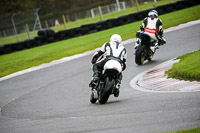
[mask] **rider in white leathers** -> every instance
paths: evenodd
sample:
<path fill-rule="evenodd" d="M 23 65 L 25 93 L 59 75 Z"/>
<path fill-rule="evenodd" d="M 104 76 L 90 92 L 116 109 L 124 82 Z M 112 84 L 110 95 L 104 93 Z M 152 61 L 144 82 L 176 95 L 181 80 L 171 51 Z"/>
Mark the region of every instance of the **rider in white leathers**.
<path fill-rule="evenodd" d="M 119 61 L 121 64 L 124 71 L 126 67 L 126 63 L 127 53 L 125 48 L 121 43 L 122 40 L 120 35 L 116 34 L 115 34 L 111 36 L 110 41 L 110 42 L 105 43 L 101 48 L 101 49 L 94 54 L 91 62 L 93 65 L 93 78 L 90 84 L 88 85 L 93 88 L 97 85 L 97 84 L 101 74 L 104 66 L 107 61 L 111 59 L 113 59 Z M 119 95 L 119 90 L 122 78 L 122 74 L 120 73 L 117 80 L 116 81 L 116 88 L 118 91 L 113 95 L 116 97 L 120 96 Z"/>
<path fill-rule="evenodd" d="M 146 17 L 143 22 L 141 26 L 140 27 L 141 31 L 145 32 L 144 33 L 149 35 L 153 40 L 158 41 L 158 45 L 162 45 L 166 43 L 166 41 L 163 37 L 163 34 L 162 23 L 161 19 L 158 18 L 158 14 L 156 10 L 153 10 L 148 13 L 148 16 L 150 17 Z M 139 44 L 140 38 L 139 39 L 140 34 L 140 30 L 138 33 L 137 31 L 136 37 L 137 37 L 135 45 L 135 50 Z"/>

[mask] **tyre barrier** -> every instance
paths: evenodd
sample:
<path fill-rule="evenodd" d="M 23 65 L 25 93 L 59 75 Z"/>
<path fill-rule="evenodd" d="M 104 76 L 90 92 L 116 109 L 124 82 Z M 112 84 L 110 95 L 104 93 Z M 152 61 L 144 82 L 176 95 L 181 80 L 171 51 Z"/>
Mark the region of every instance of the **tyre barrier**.
<path fill-rule="evenodd" d="M 151 9 L 146 10 L 135 13 L 133 13 L 115 18 L 102 21 L 90 24 L 83 25 L 79 27 L 63 30 L 56 32 L 54 30 L 50 29 L 43 29 L 38 31 L 38 36 L 32 39 L 27 40 L 10 44 L 0 45 L 0 55 L 2 55 L 14 52 L 31 48 L 43 45 L 50 43 L 68 39 L 97 32 L 112 28 L 130 23 L 142 20 L 145 18 L 150 10 L 157 10 L 159 14 L 160 15 L 183 9 L 194 6 L 200 4 L 200 0 L 182 0 L 184 1 L 180 1 L 168 4 L 155 7 Z"/>
<path fill-rule="evenodd" d="M 43 29 L 39 30 L 37 34 L 39 35 L 37 36 L 50 36 L 56 33 L 55 32 L 53 29 L 47 28 L 49 29 Z"/>
<path fill-rule="evenodd" d="M 98 31 L 96 27 L 97 27 L 96 23 L 93 23 L 91 24 L 82 25 L 81 28 L 81 33 L 84 35 L 93 33 L 98 32 Z"/>

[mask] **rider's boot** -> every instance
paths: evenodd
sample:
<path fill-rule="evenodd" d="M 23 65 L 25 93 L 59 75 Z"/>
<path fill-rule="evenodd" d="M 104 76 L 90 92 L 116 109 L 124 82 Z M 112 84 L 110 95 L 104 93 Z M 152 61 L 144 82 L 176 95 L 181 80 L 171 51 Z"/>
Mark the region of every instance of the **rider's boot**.
<path fill-rule="evenodd" d="M 93 98 L 95 99 L 98 99 L 98 94 L 96 89 L 99 79 L 99 75 L 101 75 L 97 72 L 94 72 L 93 75 L 92 79 L 89 85 L 89 87 L 93 88 L 91 89 L 93 94 Z"/>
<path fill-rule="evenodd" d="M 140 39 L 138 38 L 136 38 L 135 47 L 133 48 L 137 49 L 138 45 L 139 47 Z"/>
<path fill-rule="evenodd" d="M 161 38 L 158 42 L 159 45 L 164 45 L 166 43 L 166 39 L 163 37 L 161 37 Z"/>
<path fill-rule="evenodd" d="M 160 45 L 164 45 L 166 43 L 166 39 L 161 35 L 157 35 L 158 43 L 159 47 Z"/>
<path fill-rule="evenodd" d="M 121 83 L 119 80 L 117 81 L 116 82 L 114 93 L 114 96 L 117 97 L 119 96 L 119 91 Z"/>
<path fill-rule="evenodd" d="M 154 54 L 157 48 L 158 49 L 159 49 L 158 42 L 157 42 L 153 45 L 155 46 L 150 46 L 150 48 L 153 53 Z"/>
<path fill-rule="evenodd" d="M 96 89 L 94 88 L 92 88 L 93 97 L 94 99 L 98 99 L 98 93 Z"/>
<path fill-rule="evenodd" d="M 114 96 L 117 97 L 119 96 L 119 91 L 121 83 L 122 78 L 122 74 L 120 74 L 118 78 L 119 79 L 116 79 L 115 89 L 114 92 Z"/>
<path fill-rule="evenodd" d="M 93 72 L 94 72 L 92 77 L 92 81 L 90 82 L 89 87 L 95 88 L 97 86 L 101 73 L 101 72 L 98 67 L 97 64 L 94 64 L 93 67 Z"/>
<path fill-rule="evenodd" d="M 94 72 L 93 75 L 92 79 L 89 85 L 89 87 L 92 87 L 93 88 L 97 86 L 99 80 L 100 74 L 100 72 Z"/>
<path fill-rule="evenodd" d="M 89 87 L 93 88 L 91 89 L 93 94 L 93 98 L 96 99 L 98 99 L 98 94 L 96 89 L 99 79 L 100 73 L 98 72 L 94 72 L 93 75 L 92 79 L 89 85 Z"/>

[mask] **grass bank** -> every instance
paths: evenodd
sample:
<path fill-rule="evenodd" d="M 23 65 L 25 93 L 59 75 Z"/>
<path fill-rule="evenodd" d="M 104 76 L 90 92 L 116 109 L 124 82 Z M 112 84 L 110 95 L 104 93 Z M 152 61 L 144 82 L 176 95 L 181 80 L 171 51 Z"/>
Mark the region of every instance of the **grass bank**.
<path fill-rule="evenodd" d="M 184 80 L 196 81 L 200 81 L 200 50 L 190 53 L 184 55 L 177 58 L 177 59 L 181 59 L 180 60 L 179 62 L 174 64 L 171 69 L 166 72 L 168 75 L 168 77 L 173 78 Z"/>
<path fill-rule="evenodd" d="M 195 128 L 197 129 L 192 129 L 179 131 L 167 132 L 170 133 L 200 133 L 200 128 Z"/>
<path fill-rule="evenodd" d="M 95 49 L 95 48 L 99 47 L 104 43 L 108 41 L 110 36 L 115 33 L 120 34 L 124 40 L 130 39 L 135 37 L 135 33 L 139 30 L 139 26 L 141 25 L 142 21 L 138 21 L 140 22 L 137 22 L 118 27 L 103 31 L 83 36 L 66 40 L 34 48 L 5 55 L 0 56 L 0 77 L 6 76 L 6 75 L 35 66 L 52 61 L 58 59 L 76 54 Z M 163 22 L 163 27 L 164 29 L 194 20 L 200 19 L 199 11 L 200 7 L 200 5 L 193 7 L 160 16 Z"/>

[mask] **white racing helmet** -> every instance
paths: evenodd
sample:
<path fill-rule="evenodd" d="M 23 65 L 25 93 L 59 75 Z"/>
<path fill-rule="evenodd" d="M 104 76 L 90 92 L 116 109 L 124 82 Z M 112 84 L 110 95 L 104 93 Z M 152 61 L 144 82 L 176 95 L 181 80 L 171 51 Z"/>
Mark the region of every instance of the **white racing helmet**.
<path fill-rule="evenodd" d="M 110 39 L 110 42 L 117 42 L 121 43 L 122 40 L 121 36 L 117 34 L 113 34 Z"/>
<path fill-rule="evenodd" d="M 150 17 L 152 15 L 156 15 L 154 16 L 158 17 L 158 12 L 156 10 L 153 10 L 149 11 L 148 16 Z"/>

